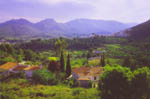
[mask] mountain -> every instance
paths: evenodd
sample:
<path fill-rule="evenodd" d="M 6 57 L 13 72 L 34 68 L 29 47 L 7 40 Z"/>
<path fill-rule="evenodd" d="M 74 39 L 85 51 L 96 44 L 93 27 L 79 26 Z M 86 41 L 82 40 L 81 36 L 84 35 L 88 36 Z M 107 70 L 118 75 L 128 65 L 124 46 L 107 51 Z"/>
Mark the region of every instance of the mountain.
<path fill-rule="evenodd" d="M 42 32 L 38 30 L 38 29 L 34 27 L 34 24 L 24 19 L 21 19 L 17 20 L 11 20 L 4 23 L 0 24 L 0 37 L 24 37 L 33 36 L 40 35 Z"/>
<path fill-rule="evenodd" d="M 111 34 L 115 32 L 117 32 L 124 29 L 129 28 L 129 26 L 125 24 L 115 21 L 110 21 L 98 20 L 82 19 L 75 19 L 77 20 L 72 20 L 72 21 L 65 23 L 68 24 L 72 29 L 73 31 L 74 29 L 74 32 L 82 34 L 83 34 L 87 33 L 85 34 L 95 33 L 99 34 L 103 33 L 101 34 L 107 34 L 105 35 Z"/>
<path fill-rule="evenodd" d="M 126 24 L 130 27 L 133 27 L 139 24 L 137 23 L 128 23 Z"/>
<path fill-rule="evenodd" d="M 71 32 L 70 27 L 66 24 L 62 23 L 58 23 L 53 19 L 46 19 L 44 20 L 43 20 L 35 24 L 36 28 L 40 29 L 42 31 L 47 35 L 53 35 L 54 36 L 55 34 L 56 38 L 58 36 L 66 36 L 64 35 L 70 32 Z"/>
<path fill-rule="evenodd" d="M 115 32 L 116 32 L 132 27 L 127 24 L 125 24 L 115 21 L 108 21 L 100 20 L 82 19 L 78 19 L 74 20 L 64 23 L 59 23 L 57 22 L 53 19 L 46 19 L 41 21 L 37 23 L 32 23 L 25 19 L 17 19 L 15 20 L 11 20 L 0 24 L 0 37 L 15 37 L 20 38 L 18 37 L 24 38 L 41 37 L 46 37 L 51 38 L 63 36 L 61 37 L 71 37 L 80 36 L 78 37 L 85 35 L 83 36 L 87 36 L 93 33 L 95 33 L 99 35 L 111 35 Z"/>
<path fill-rule="evenodd" d="M 140 39 L 149 39 L 150 37 L 150 20 L 149 20 L 145 22 L 136 26 L 125 30 L 116 34 L 118 36 L 125 36 L 130 38 L 139 40 Z"/>

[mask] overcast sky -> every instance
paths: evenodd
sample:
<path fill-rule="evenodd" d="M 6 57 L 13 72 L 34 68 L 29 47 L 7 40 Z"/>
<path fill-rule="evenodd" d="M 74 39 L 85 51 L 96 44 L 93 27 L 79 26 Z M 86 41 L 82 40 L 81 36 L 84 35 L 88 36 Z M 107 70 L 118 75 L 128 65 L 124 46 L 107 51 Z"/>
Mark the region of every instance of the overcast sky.
<path fill-rule="evenodd" d="M 126 23 L 133 22 L 139 22 L 137 23 L 143 22 L 149 19 L 150 19 L 150 1 L 148 0 L 0 0 L 0 22 L 3 22 L 10 19 L 17 18 L 25 18 L 33 22 L 38 22 L 36 21 L 42 20 L 46 18 L 53 18 L 58 22 L 65 22 L 73 19 L 82 18 L 95 19 L 114 20 Z"/>

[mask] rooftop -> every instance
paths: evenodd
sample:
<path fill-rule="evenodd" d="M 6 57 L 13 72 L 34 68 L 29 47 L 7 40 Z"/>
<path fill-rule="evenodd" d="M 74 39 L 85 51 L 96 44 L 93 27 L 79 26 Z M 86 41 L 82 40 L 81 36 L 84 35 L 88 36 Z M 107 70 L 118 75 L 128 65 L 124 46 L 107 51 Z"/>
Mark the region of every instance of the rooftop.
<path fill-rule="evenodd" d="M 24 69 L 25 70 L 34 71 L 35 70 L 39 70 L 40 68 L 40 66 L 31 66 Z"/>
<path fill-rule="evenodd" d="M 0 69 L 9 70 L 17 66 L 18 64 L 19 63 L 12 62 L 8 62 L 0 66 Z"/>
<path fill-rule="evenodd" d="M 28 67 L 29 66 L 17 65 L 19 66 L 15 67 L 15 69 L 12 70 L 19 71 L 24 70 L 24 69 Z"/>
<path fill-rule="evenodd" d="M 86 77 L 91 76 L 95 76 L 101 74 L 103 71 L 101 67 L 87 67 L 83 66 L 85 67 L 76 68 L 72 69 L 72 72 L 81 76 L 88 76 Z"/>

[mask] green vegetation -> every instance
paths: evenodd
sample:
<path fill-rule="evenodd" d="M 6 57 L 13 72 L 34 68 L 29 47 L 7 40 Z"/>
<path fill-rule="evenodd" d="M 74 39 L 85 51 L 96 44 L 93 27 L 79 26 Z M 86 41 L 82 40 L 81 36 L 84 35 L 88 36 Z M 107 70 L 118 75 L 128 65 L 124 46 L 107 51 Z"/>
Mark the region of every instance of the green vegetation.
<path fill-rule="evenodd" d="M 36 83 L 38 83 L 48 85 L 52 85 L 57 84 L 56 75 L 52 73 L 45 69 L 41 70 L 38 70 L 34 72 L 33 73 L 32 80 Z"/>
<path fill-rule="evenodd" d="M 136 70 L 132 71 L 128 68 L 127 67 L 115 66 L 105 66 L 104 68 L 104 72 L 100 77 L 99 85 L 99 89 L 101 92 L 100 96 L 101 96 L 102 99 L 135 99 L 148 99 L 150 96 L 149 97 L 150 83 L 150 68 L 146 67 L 143 67 Z"/>
<path fill-rule="evenodd" d="M 39 65 L 43 64 L 43 69 L 34 72 L 33 76 L 31 81 L 26 80 L 26 78 L 21 74 L 14 75 L 13 77 L 5 77 L 0 74 L 0 79 L 5 79 L 0 82 L 0 95 L 5 99 L 11 99 L 11 95 L 15 99 L 20 99 L 20 97 L 23 99 L 33 98 L 40 99 L 44 98 L 51 99 L 66 99 L 99 99 L 100 97 L 103 99 L 148 99 L 150 90 L 150 49 L 149 42 L 145 41 L 138 43 L 128 38 L 114 37 L 97 36 L 89 38 L 80 38 L 68 39 L 62 38 L 58 39 L 42 40 L 39 39 L 28 42 L 24 42 L 21 44 L 17 44 L 13 45 L 9 44 L 0 44 L 0 64 L 8 62 L 25 62 L 25 64 Z M 99 90 L 90 88 L 88 89 L 81 88 L 77 88 L 79 84 L 73 79 L 67 80 L 66 78 L 70 76 L 71 72 L 71 68 L 76 67 L 81 67 L 84 66 L 102 66 L 103 70 L 104 70 L 102 75 L 100 75 L 99 86 Z M 95 52 L 100 51 L 100 54 Z"/>
<path fill-rule="evenodd" d="M 39 84 L 36 85 L 32 84 L 26 80 L 22 79 L 14 79 L 10 81 L 6 83 L 6 82 L 1 83 L 0 86 L 0 94 L 2 98 L 3 99 L 84 99 L 85 96 L 86 98 L 87 99 L 98 99 L 100 98 L 98 94 L 99 94 L 99 91 L 97 89 L 89 88 L 91 89 L 79 88 L 71 88 L 67 86 L 63 85 L 52 86 L 48 86 Z"/>

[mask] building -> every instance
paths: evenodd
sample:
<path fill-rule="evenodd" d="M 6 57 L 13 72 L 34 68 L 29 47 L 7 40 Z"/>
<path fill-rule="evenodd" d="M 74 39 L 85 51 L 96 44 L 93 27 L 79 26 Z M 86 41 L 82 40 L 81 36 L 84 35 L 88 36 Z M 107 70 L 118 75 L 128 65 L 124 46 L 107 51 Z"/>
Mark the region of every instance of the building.
<path fill-rule="evenodd" d="M 79 67 L 81 68 L 76 68 L 72 69 L 72 76 L 76 79 L 74 80 L 78 81 L 80 86 L 84 87 L 88 87 L 90 83 L 92 83 L 92 87 L 97 87 L 98 82 L 99 78 L 99 75 L 103 72 L 101 67 Z"/>
<path fill-rule="evenodd" d="M 42 66 L 35 66 L 23 65 L 16 63 L 12 62 L 8 62 L 0 66 L 0 73 L 6 75 L 7 74 L 14 73 L 18 73 L 23 71 L 28 78 L 32 77 L 32 74 L 33 72 L 42 68 Z"/>
<path fill-rule="evenodd" d="M 18 63 L 12 62 L 8 62 L 0 66 L 0 71 L 4 71 L 0 73 L 4 74 L 9 74 L 9 73 L 14 71 L 12 70 L 18 66 Z"/>
<path fill-rule="evenodd" d="M 29 67 L 28 67 L 24 69 L 25 73 L 25 75 L 29 78 L 33 77 L 32 76 L 32 73 L 37 70 L 39 70 L 43 67 L 41 66 L 31 66 Z"/>
<path fill-rule="evenodd" d="M 28 68 L 28 66 L 24 65 L 18 65 L 11 71 L 14 73 L 18 73 L 22 71 L 24 71 L 25 68 Z"/>

